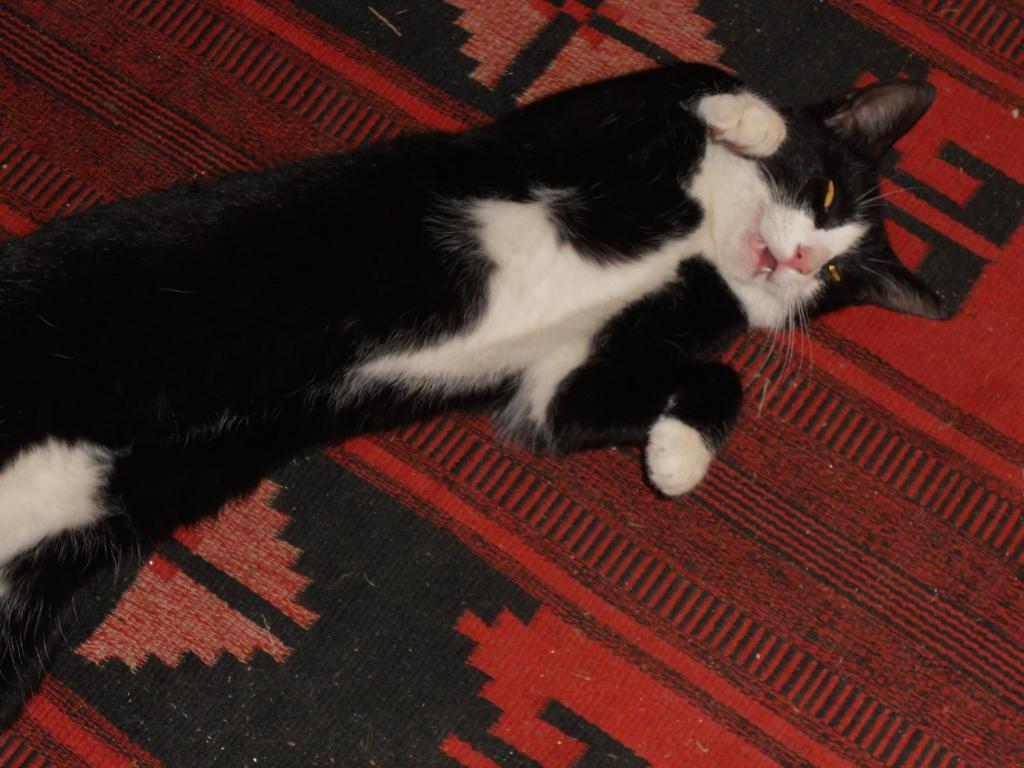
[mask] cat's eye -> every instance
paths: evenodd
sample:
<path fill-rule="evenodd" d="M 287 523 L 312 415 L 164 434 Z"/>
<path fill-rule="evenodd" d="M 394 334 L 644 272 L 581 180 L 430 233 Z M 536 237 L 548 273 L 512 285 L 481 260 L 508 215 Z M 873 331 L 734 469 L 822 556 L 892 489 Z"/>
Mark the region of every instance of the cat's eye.
<path fill-rule="evenodd" d="M 823 209 L 827 212 L 833 204 L 835 197 L 835 185 L 833 180 L 829 177 L 827 184 L 823 205 Z"/>

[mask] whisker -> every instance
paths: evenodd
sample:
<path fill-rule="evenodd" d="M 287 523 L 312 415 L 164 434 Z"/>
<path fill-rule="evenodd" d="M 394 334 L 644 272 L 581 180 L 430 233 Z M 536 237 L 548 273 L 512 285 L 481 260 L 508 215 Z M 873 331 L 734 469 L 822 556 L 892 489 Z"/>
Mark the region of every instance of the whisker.
<path fill-rule="evenodd" d="M 798 379 L 802 372 L 804 357 L 805 357 L 803 328 L 802 321 L 800 314 L 800 302 L 795 300 L 793 308 L 793 332 L 794 354 L 796 361 L 796 375 Z"/>
<path fill-rule="evenodd" d="M 805 354 L 805 348 L 804 350 L 805 338 L 803 332 L 803 323 L 801 313 L 801 305 L 799 301 L 795 301 L 793 308 L 793 316 L 794 354 L 796 361 L 795 375 L 798 379 L 802 373 Z"/>
<path fill-rule="evenodd" d="M 758 378 L 769 361 L 771 354 L 771 347 L 769 343 L 773 337 L 770 329 L 761 335 L 761 340 L 758 353 L 761 360 L 757 368 L 751 376 L 752 380 Z"/>
<path fill-rule="evenodd" d="M 767 327 L 766 332 L 768 347 L 766 352 L 764 349 L 765 342 L 762 342 L 761 351 L 764 356 L 758 368 L 751 377 L 756 379 L 766 367 L 771 360 L 779 337 L 778 329 L 774 327 Z"/>
<path fill-rule="evenodd" d="M 916 192 L 928 189 L 922 185 L 908 185 L 900 184 L 896 182 L 892 182 L 897 188 L 889 193 L 884 193 L 880 196 L 890 195 L 899 192 Z M 855 199 L 855 203 L 860 203 L 870 196 L 880 191 L 882 186 L 881 184 L 876 184 L 868 189 Z"/>
<path fill-rule="evenodd" d="M 761 360 L 757 368 L 753 373 L 751 377 L 752 380 L 760 377 L 770 361 L 772 353 L 772 346 L 770 343 L 774 335 L 769 332 L 764 334 L 761 346 L 759 350 L 759 354 Z"/>
<path fill-rule="evenodd" d="M 797 317 L 794 311 L 796 305 L 792 302 L 786 307 L 785 312 L 788 317 L 788 326 L 790 326 L 790 360 L 787 361 L 792 365 L 794 360 L 797 356 Z"/>
<path fill-rule="evenodd" d="M 864 199 L 858 199 L 855 205 L 859 207 L 866 207 L 901 194 L 913 193 L 919 190 L 926 189 L 923 187 L 902 187 Z"/>
<path fill-rule="evenodd" d="M 809 367 L 809 375 L 812 375 L 814 370 L 813 341 L 811 330 L 810 318 L 806 306 L 800 305 L 800 315 L 803 332 L 803 336 L 807 345 L 807 355 Z"/>
<path fill-rule="evenodd" d="M 785 307 L 785 320 L 784 331 L 786 338 L 787 346 L 784 358 L 784 363 L 782 372 L 784 373 L 788 370 L 793 358 L 794 347 L 793 312 L 793 305 L 791 301 L 787 301 Z"/>
<path fill-rule="evenodd" d="M 890 278 L 886 275 L 882 273 L 877 270 L 870 267 L 865 264 L 861 263 L 860 268 L 869 273 L 877 277 L 884 282 L 888 282 Z"/>
<path fill-rule="evenodd" d="M 876 184 L 868 189 L 854 200 L 855 204 L 860 203 L 864 199 L 870 195 L 874 194 L 880 190 L 881 186 L 880 184 Z"/>

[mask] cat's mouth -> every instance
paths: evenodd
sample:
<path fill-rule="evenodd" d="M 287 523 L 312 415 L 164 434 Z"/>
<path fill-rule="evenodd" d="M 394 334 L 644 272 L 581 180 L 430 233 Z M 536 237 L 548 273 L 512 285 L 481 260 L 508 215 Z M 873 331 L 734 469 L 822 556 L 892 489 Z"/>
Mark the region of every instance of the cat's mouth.
<path fill-rule="evenodd" d="M 813 279 L 816 267 L 797 256 L 787 259 L 779 257 L 761 235 L 756 231 L 748 237 L 748 245 L 753 258 L 752 263 L 752 278 L 756 280 L 761 279 L 774 284 L 785 284 L 802 283 L 808 279 Z"/>
<path fill-rule="evenodd" d="M 761 278 L 772 283 L 778 272 L 786 271 L 784 265 L 780 265 L 780 260 L 759 232 L 755 230 L 746 240 L 752 257 L 752 278 L 756 279 Z"/>
<path fill-rule="evenodd" d="M 778 260 L 759 235 L 755 234 L 750 237 L 750 245 L 755 258 L 754 267 L 755 271 L 755 275 L 761 275 L 770 276 L 777 269 L 779 264 Z"/>

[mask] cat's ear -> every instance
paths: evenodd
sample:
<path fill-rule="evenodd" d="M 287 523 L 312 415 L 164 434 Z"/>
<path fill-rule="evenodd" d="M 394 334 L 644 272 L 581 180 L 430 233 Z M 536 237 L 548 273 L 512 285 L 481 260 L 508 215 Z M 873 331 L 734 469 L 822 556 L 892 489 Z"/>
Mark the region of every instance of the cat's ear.
<path fill-rule="evenodd" d="M 934 319 L 948 319 L 953 313 L 938 294 L 924 283 L 920 278 L 896 260 L 895 256 L 884 261 L 872 260 L 870 272 L 861 287 L 861 301 L 899 312 Z"/>
<path fill-rule="evenodd" d="M 913 127 L 929 108 L 935 98 L 935 89 L 928 82 L 903 80 L 877 83 L 853 91 L 826 104 L 823 111 L 825 124 L 839 135 L 854 145 L 867 156 L 876 160 L 882 157 L 897 140 Z"/>

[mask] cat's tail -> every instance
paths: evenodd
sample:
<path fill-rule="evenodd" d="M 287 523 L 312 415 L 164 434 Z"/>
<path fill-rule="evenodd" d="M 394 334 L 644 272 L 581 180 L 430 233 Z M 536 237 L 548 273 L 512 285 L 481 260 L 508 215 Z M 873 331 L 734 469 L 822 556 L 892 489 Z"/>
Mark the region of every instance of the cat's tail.
<path fill-rule="evenodd" d="M 90 537 L 62 535 L 40 545 L 31 552 L 6 565 L 4 578 L 5 594 L 0 600 L 0 732 L 9 727 L 44 677 L 57 650 L 64 646 L 68 638 L 67 631 L 76 612 L 73 600 L 75 594 L 90 579 L 100 562 L 95 556 L 85 553 L 86 539 L 99 540 L 93 531 Z"/>
<path fill-rule="evenodd" d="M 91 444 L 48 440 L 18 453 L 5 463 L 0 457 L 0 731 L 11 723 L 44 676 L 55 652 L 84 639 L 106 612 L 156 543 L 166 539 L 175 528 L 216 512 L 226 501 L 251 491 L 262 477 L 309 441 L 294 428 L 286 428 L 223 434 L 207 441 L 176 444 L 136 444 L 131 451 L 113 451 Z M 76 604 L 88 606 L 85 616 L 76 611 Z"/>
<path fill-rule="evenodd" d="M 104 565 L 121 558 L 125 543 L 130 540 L 130 527 L 106 494 L 116 454 L 96 445 L 50 439 L 21 450 L 0 467 L 0 729 L 9 725 L 46 672 L 52 653 L 64 637 L 63 627 L 75 593 Z"/>

